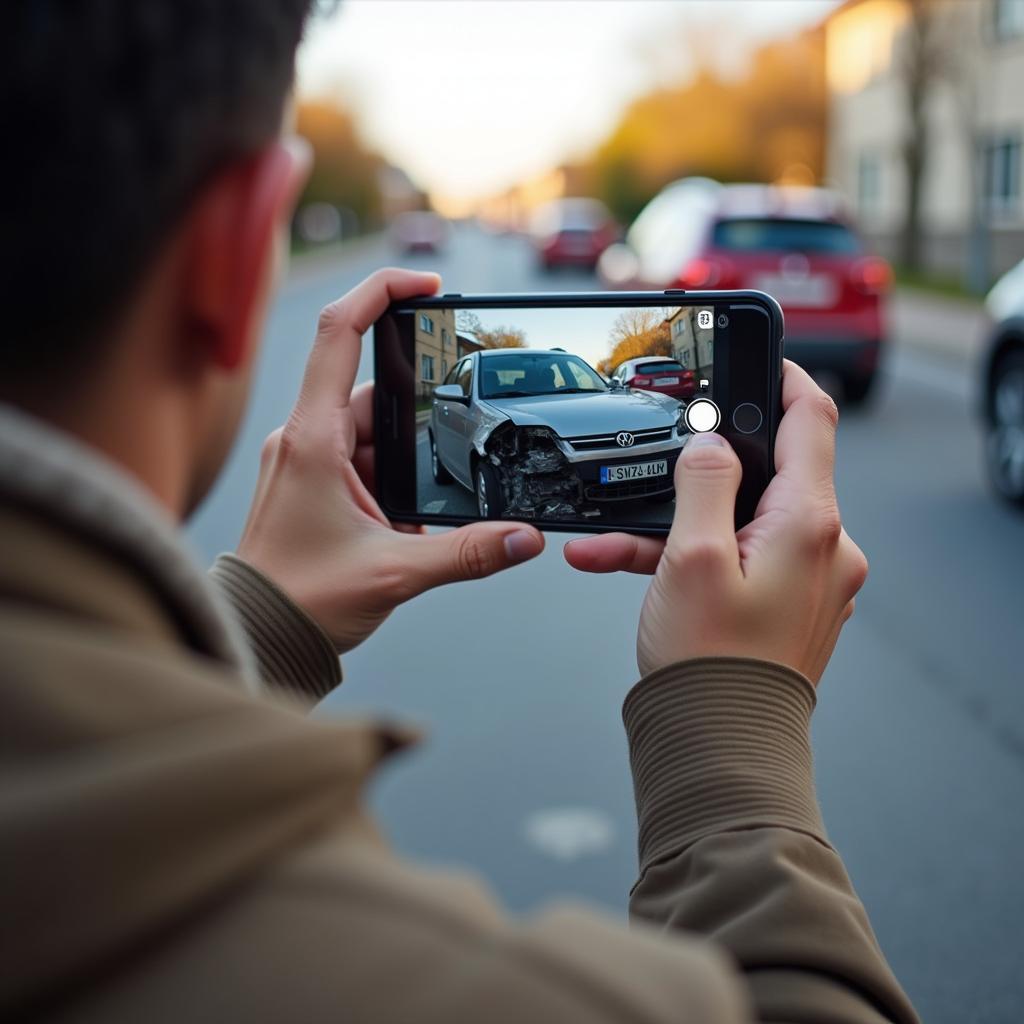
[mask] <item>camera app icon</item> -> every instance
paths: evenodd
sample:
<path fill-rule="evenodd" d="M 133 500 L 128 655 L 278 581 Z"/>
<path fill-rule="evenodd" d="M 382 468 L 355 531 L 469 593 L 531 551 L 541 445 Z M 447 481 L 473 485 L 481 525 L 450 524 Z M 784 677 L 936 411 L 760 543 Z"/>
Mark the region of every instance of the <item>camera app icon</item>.
<path fill-rule="evenodd" d="M 697 315 L 697 324 L 700 329 L 711 329 L 713 322 L 713 315 L 711 310 L 701 309 Z"/>

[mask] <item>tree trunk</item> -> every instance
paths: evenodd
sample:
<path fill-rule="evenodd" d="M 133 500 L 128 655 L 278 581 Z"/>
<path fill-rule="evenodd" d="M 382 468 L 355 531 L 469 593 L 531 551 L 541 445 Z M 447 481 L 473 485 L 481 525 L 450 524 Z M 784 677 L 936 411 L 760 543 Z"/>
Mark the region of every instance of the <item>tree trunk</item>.
<path fill-rule="evenodd" d="M 928 90 L 937 69 L 933 66 L 932 37 L 934 12 L 927 0 L 909 0 L 910 17 L 906 32 L 903 68 L 908 132 L 903 148 L 906 189 L 906 207 L 899 248 L 899 259 L 904 266 L 911 269 L 919 269 L 921 265 L 922 246 L 921 229 L 921 202 L 928 151 L 928 128 L 925 107 Z"/>

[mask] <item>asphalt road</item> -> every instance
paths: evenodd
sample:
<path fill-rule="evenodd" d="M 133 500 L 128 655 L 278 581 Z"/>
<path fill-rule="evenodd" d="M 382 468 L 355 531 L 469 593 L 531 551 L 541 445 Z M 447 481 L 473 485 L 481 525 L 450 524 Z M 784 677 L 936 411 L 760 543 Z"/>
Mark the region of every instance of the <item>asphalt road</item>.
<path fill-rule="evenodd" d="M 837 473 L 844 521 L 871 561 L 871 575 L 820 689 L 814 727 L 819 792 L 829 830 L 870 913 L 879 941 L 927 1022 L 1018 1022 L 1024 1005 L 1024 671 L 1024 521 L 992 500 L 980 473 L 978 432 L 973 415 L 973 368 L 952 337 L 935 346 L 936 317 L 917 317 L 903 307 L 880 398 L 869 410 L 842 417 Z M 552 534 L 543 557 L 491 580 L 439 590 L 396 612 L 375 637 L 345 659 L 346 682 L 321 713 L 377 712 L 419 721 L 430 731 L 427 743 L 385 773 L 373 794 L 375 809 L 398 849 L 425 862 L 466 865 L 486 878 L 507 906 L 523 911 L 557 895 L 599 903 L 622 918 L 635 869 L 634 816 L 620 715 L 620 702 L 635 678 L 634 633 L 645 581 L 635 577 L 585 577 L 569 570 L 559 553 L 564 536 Z M 286 416 L 299 383 L 319 307 L 377 266 L 399 260 L 383 240 L 372 240 L 297 267 L 274 309 L 254 399 L 229 469 L 190 527 L 203 558 L 234 547 L 254 483 L 260 442 Z M 450 290 L 463 291 L 590 289 L 593 279 L 578 273 L 541 277 L 521 241 L 463 230 L 445 256 L 400 261 L 440 269 Z M 364 352 L 360 378 L 369 377 L 369 352 Z"/>

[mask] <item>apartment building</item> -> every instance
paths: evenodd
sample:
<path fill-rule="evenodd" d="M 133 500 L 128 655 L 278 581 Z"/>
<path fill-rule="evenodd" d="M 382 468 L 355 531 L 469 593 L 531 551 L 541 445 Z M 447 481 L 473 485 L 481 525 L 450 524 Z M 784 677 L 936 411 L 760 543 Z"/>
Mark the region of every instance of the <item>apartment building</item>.
<path fill-rule="evenodd" d="M 684 368 L 693 370 L 698 379 L 712 380 L 713 362 L 713 327 L 703 328 L 698 326 L 697 317 L 699 311 L 694 307 L 682 307 L 666 319 L 669 329 L 672 348 L 672 355 Z"/>
<path fill-rule="evenodd" d="M 455 311 L 451 309 L 434 309 L 417 311 L 414 328 L 416 389 L 417 397 L 421 399 L 429 398 L 437 385 L 441 383 L 458 357 L 455 318 Z"/>
<path fill-rule="evenodd" d="M 922 9 L 930 24 L 926 39 L 930 66 L 922 109 L 926 138 L 921 185 L 922 260 L 927 269 L 972 278 L 996 276 L 1024 257 L 1024 206 L 1022 202 L 1022 150 L 1024 123 L 1024 0 L 924 0 Z M 904 150 L 910 129 L 907 83 L 912 50 L 911 15 L 909 0 L 846 0 L 825 21 L 826 72 L 830 96 L 827 171 L 829 182 L 845 194 L 865 235 L 888 258 L 899 258 L 899 239 L 906 215 L 908 192 Z"/>

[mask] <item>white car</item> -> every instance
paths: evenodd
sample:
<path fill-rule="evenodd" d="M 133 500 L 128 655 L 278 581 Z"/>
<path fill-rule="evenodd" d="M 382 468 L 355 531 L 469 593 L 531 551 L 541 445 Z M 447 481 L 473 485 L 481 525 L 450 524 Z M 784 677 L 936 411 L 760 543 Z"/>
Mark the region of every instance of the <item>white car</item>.
<path fill-rule="evenodd" d="M 986 463 L 993 486 L 1002 497 L 1017 507 L 1024 508 L 1024 260 L 997 282 L 986 299 L 986 308 L 995 324 L 985 352 L 982 370 L 982 414 L 986 432 Z"/>

